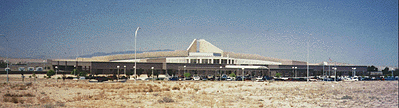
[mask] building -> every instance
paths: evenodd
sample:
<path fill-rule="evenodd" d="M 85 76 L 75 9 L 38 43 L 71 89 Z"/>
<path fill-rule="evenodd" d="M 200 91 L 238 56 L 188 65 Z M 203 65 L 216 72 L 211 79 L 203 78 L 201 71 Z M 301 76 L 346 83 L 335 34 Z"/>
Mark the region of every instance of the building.
<path fill-rule="evenodd" d="M 86 71 L 93 75 L 106 74 L 117 74 L 118 72 L 121 74 L 127 73 L 131 75 L 134 71 L 134 63 L 137 62 L 137 74 L 143 74 L 155 71 L 156 74 L 178 75 L 182 75 L 186 72 L 193 74 L 204 75 L 214 75 L 235 73 L 237 75 L 266 76 L 275 76 L 278 72 L 284 77 L 306 77 L 307 73 L 307 62 L 282 59 L 261 56 L 256 54 L 244 54 L 224 51 L 203 39 L 194 39 L 186 50 L 169 51 L 159 52 L 152 52 L 138 53 L 136 60 L 134 54 L 124 54 L 118 55 L 100 56 L 88 58 L 64 59 L 54 59 L 50 61 L 53 69 L 57 66 L 60 72 L 67 72 L 76 69 L 79 71 Z M 367 66 L 359 66 L 343 64 L 336 65 L 336 66 L 330 63 L 322 63 L 318 64 L 309 64 L 309 75 L 311 76 L 334 75 L 335 70 L 332 70 L 331 67 L 336 67 L 337 75 L 351 75 L 352 71 L 357 71 L 358 75 L 363 75 L 367 70 Z M 351 69 L 356 67 L 356 70 Z"/>

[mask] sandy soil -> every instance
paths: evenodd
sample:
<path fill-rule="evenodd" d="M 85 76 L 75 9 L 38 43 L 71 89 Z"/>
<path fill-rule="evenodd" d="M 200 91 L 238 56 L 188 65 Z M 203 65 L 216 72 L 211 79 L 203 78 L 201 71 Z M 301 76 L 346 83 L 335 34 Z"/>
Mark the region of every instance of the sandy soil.
<path fill-rule="evenodd" d="M 386 107 L 398 108 L 398 81 L 370 81 L 348 82 L 258 82 L 247 81 L 245 82 L 237 81 L 157 81 L 153 82 L 149 81 L 129 81 L 125 83 L 91 83 L 86 80 L 81 80 L 78 82 L 71 80 L 58 80 L 57 84 L 54 79 L 37 78 L 36 82 L 32 79 L 27 78 L 22 82 L 20 76 L 10 76 L 10 84 L 3 83 L 6 81 L 5 75 L 0 75 L 0 96 L 3 96 L 0 100 L 0 107 L 10 108 L 13 107 L 381 107 L 388 108 Z"/>

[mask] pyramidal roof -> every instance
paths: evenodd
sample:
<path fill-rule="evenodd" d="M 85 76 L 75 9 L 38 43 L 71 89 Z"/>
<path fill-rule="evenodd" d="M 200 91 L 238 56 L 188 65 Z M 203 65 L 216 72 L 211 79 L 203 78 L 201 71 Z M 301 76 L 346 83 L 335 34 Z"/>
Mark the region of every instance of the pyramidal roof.
<path fill-rule="evenodd" d="M 200 40 L 194 39 L 190 45 L 187 49 L 188 52 L 196 52 L 211 53 L 220 53 L 222 54 L 223 52 L 224 51 L 219 48 L 215 46 L 209 42 L 203 39 L 198 39 Z M 199 44 L 199 49 L 196 48 L 198 48 L 197 44 Z"/>

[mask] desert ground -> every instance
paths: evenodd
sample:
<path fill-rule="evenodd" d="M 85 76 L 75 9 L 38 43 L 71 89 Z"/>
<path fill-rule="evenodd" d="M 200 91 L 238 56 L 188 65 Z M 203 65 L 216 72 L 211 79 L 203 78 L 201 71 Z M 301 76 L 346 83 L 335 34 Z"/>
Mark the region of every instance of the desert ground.
<path fill-rule="evenodd" d="M 294 82 L 272 81 L 259 82 L 245 81 L 164 81 L 128 81 L 124 83 L 114 82 L 110 82 L 92 83 L 87 80 L 82 80 L 76 81 L 59 79 L 57 83 L 54 79 L 46 79 L 40 76 L 35 82 L 33 78 L 26 78 L 23 83 L 20 75 L 10 75 L 10 82 L 5 84 L 6 80 L 5 75 L 0 75 L 1 88 L 0 93 L 0 107 L 8 108 L 23 107 L 43 107 L 47 108 L 62 107 L 161 107 L 369 107 L 398 108 L 398 81 L 368 81 L 346 82 Z"/>

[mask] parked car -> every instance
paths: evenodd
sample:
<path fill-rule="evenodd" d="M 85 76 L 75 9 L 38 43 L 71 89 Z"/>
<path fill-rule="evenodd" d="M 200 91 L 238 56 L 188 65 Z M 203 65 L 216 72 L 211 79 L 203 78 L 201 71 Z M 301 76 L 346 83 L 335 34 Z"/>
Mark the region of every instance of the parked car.
<path fill-rule="evenodd" d="M 236 76 L 236 81 L 242 81 L 244 77 L 242 76 Z"/>
<path fill-rule="evenodd" d="M 273 78 L 274 77 L 265 76 L 261 79 L 266 80 L 272 80 Z"/>
<path fill-rule="evenodd" d="M 178 81 L 180 79 L 177 77 L 173 77 L 169 78 L 169 81 Z"/>
<path fill-rule="evenodd" d="M 199 81 L 201 78 L 198 76 L 194 76 L 192 79 L 195 81 Z"/>
<path fill-rule="evenodd" d="M 202 76 L 200 77 L 202 81 L 205 81 L 209 79 L 205 76 Z"/>
<path fill-rule="evenodd" d="M 228 76 L 225 74 L 224 73 L 221 77 L 221 80 L 226 80 Z"/>
<path fill-rule="evenodd" d="M 263 82 L 264 81 L 262 77 L 258 77 L 254 79 L 256 80 L 255 81 L 259 82 Z"/>

